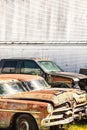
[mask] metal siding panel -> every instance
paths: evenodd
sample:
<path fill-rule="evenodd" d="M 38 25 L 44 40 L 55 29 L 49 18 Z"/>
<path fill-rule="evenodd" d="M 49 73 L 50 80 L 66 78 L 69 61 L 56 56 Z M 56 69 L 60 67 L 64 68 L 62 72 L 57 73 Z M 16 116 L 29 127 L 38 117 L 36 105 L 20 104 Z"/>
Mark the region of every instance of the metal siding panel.
<path fill-rule="evenodd" d="M 74 1 L 66 0 L 41 0 L 30 0 L 32 1 L 26 0 L 4 0 L 0 0 L 0 41 L 39 41 L 37 42 L 44 41 L 42 42 L 51 41 L 75 41 L 79 40 L 79 41 L 87 39 L 87 0 L 82 1 L 80 0 L 72 0 Z"/>
<path fill-rule="evenodd" d="M 24 46 L 18 45 L 11 45 L 5 46 L 7 45 L 3 46 L 4 45 L 0 46 L 0 58 L 8 58 L 17 57 L 22 58 L 27 57 L 25 58 L 36 57 L 46 57 L 55 62 L 62 68 L 66 71 L 79 72 L 79 69 L 83 67 L 83 68 L 87 68 L 87 57 L 86 59 L 87 53 L 87 46 L 60 46 L 53 44 L 55 45 L 45 45 L 47 46 L 37 44 L 37 46 L 33 45 L 22 45 Z"/>

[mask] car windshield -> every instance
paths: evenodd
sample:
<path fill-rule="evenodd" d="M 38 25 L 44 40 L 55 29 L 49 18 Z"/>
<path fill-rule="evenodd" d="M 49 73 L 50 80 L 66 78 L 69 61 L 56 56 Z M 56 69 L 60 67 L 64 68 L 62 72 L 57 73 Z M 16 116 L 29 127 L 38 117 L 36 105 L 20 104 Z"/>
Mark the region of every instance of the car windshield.
<path fill-rule="evenodd" d="M 0 95 L 6 95 L 4 96 L 9 95 L 10 95 L 14 94 L 18 92 L 24 92 L 25 90 L 22 85 L 23 84 L 15 82 L 12 82 L 8 83 L 0 83 Z"/>
<path fill-rule="evenodd" d="M 38 80 L 34 80 L 27 82 L 28 88 L 30 90 L 42 90 L 40 89 L 50 88 L 50 87 L 46 82 L 44 79 L 36 79 Z"/>
<path fill-rule="evenodd" d="M 53 62 L 51 61 L 38 61 L 39 65 L 46 71 L 48 72 L 53 71 L 62 72 L 63 70 Z"/>

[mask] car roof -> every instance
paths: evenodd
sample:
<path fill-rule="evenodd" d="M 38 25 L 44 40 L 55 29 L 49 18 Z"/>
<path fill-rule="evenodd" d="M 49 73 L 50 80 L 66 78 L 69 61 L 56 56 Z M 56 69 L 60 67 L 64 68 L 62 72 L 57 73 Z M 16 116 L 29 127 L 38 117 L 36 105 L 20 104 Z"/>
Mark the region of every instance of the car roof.
<path fill-rule="evenodd" d="M 11 78 L 24 81 L 28 81 L 40 79 L 44 79 L 43 78 L 37 75 L 32 75 L 18 74 L 0 74 L 0 78 Z"/>
<path fill-rule="evenodd" d="M 13 82 L 19 82 L 19 80 L 13 78 L 7 77 L 0 77 L 0 83 L 4 83 Z"/>
<path fill-rule="evenodd" d="M 18 58 L 13 58 L 1 59 L 1 61 L 6 60 L 6 61 L 13 60 L 20 60 L 18 61 L 23 60 L 31 60 L 40 61 L 44 61 L 44 60 L 48 61 L 48 58 L 39 58 L 35 57 L 27 58 L 26 57 L 20 58 L 16 57 Z"/>

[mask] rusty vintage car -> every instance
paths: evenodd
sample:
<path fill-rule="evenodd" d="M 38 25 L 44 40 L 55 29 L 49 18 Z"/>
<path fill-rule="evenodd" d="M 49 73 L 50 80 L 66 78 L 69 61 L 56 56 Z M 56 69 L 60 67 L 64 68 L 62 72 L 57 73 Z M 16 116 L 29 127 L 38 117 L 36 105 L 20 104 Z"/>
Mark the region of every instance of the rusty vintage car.
<path fill-rule="evenodd" d="M 0 128 L 5 128 L 9 127 L 12 130 L 58 130 L 58 126 L 61 125 L 69 123 L 73 121 L 73 112 L 71 107 L 70 100 L 73 101 L 73 97 L 71 96 L 69 92 L 53 89 L 55 90 L 46 89 L 42 90 L 28 91 L 27 90 L 19 80 L 12 78 L 0 77 Z"/>
<path fill-rule="evenodd" d="M 43 77 L 48 83 L 49 84 L 54 87 L 54 86 L 56 87 L 58 82 L 62 82 L 67 84 L 70 88 L 79 88 L 83 90 L 86 90 L 87 92 L 87 76 L 85 75 L 80 74 L 76 73 L 68 72 L 64 72 L 62 68 L 61 70 L 61 67 L 57 65 L 52 61 L 51 61 L 46 58 L 11 58 L 7 59 L 1 59 L 0 64 L 0 73 L 12 73 L 27 74 L 38 75 Z"/>
<path fill-rule="evenodd" d="M 86 110 L 85 108 L 87 104 L 86 92 L 82 90 L 78 89 L 74 89 L 70 88 L 63 83 L 64 84 L 60 84 L 61 83 L 57 84 L 60 85 L 56 87 L 58 88 L 49 88 L 52 86 L 49 86 L 47 82 L 44 80 L 45 79 L 39 76 L 32 75 L 16 74 L 1 74 L 0 77 L 4 77 L 3 78 L 7 77 L 16 79 L 22 82 L 22 83 L 27 90 L 30 91 L 42 90 L 42 93 L 46 91 L 48 89 L 49 90 L 53 90 L 54 92 L 54 90 L 63 92 L 67 92 L 68 94 L 68 92 L 72 95 L 73 99 L 73 103 L 72 101 L 71 104 L 73 111 L 74 115 L 74 119 L 83 119 L 81 118 L 86 117 L 87 114 L 85 110 Z M 62 99 L 61 95 L 59 95 L 60 99 L 59 97 L 59 102 L 63 101 L 61 102 L 63 102 L 64 99 Z M 63 87 L 66 86 L 64 87 L 66 88 L 62 88 L 59 86 L 62 85 L 62 87 Z M 69 100 L 68 96 L 67 99 L 68 100 Z M 45 88 L 46 90 L 44 90 Z"/>

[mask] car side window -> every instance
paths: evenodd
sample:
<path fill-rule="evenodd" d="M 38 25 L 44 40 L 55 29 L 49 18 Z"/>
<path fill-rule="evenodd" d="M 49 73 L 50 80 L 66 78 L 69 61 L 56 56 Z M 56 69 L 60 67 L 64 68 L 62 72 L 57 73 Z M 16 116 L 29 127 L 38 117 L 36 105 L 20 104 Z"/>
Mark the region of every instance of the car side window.
<path fill-rule="evenodd" d="M 36 75 L 34 74 L 39 75 L 40 75 L 40 69 L 38 65 L 33 61 L 23 61 L 21 65 L 21 73 L 25 74 L 29 74 Z"/>
<path fill-rule="evenodd" d="M 0 86 L 0 95 L 4 94 L 4 90 L 3 87 Z"/>
<path fill-rule="evenodd" d="M 17 61 L 5 61 L 4 65 L 2 69 L 2 73 L 15 73 L 17 64 Z"/>

